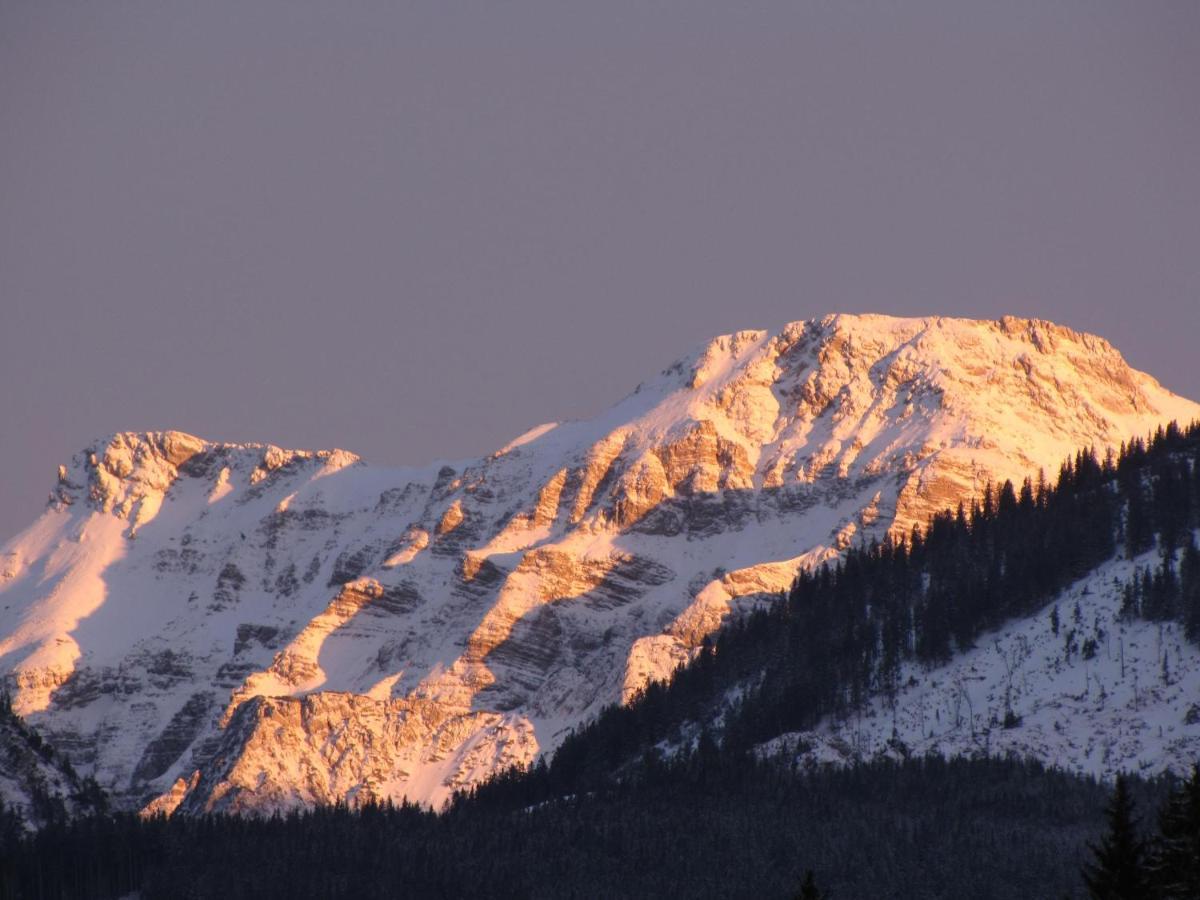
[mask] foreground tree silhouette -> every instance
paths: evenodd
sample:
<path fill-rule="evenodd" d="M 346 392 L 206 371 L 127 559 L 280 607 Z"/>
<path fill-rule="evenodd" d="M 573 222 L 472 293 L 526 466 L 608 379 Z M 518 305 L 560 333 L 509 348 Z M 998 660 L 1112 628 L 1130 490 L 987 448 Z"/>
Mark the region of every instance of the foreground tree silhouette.
<path fill-rule="evenodd" d="M 828 895 L 820 891 L 815 883 L 813 870 L 807 870 L 804 880 L 799 891 L 796 896 L 795 900 L 829 900 Z"/>
<path fill-rule="evenodd" d="M 1118 776 L 1114 793 L 1107 809 L 1108 831 L 1098 846 L 1090 845 L 1096 862 L 1084 867 L 1084 879 L 1093 900 L 1145 900 L 1150 894 L 1149 880 L 1145 860 L 1145 848 L 1137 833 L 1134 821 L 1134 806 L 1125 776 Z"/>
<path fill-rule="evenodd" d="M 1160 812 L 1159 831 L 1151 849 L 1149 867 L 1151 878 L 1158 897 L 1168 900 L 1200 898 L 1200 764 L 1194 766 L 1190 779 L 1172 794 Z"/>

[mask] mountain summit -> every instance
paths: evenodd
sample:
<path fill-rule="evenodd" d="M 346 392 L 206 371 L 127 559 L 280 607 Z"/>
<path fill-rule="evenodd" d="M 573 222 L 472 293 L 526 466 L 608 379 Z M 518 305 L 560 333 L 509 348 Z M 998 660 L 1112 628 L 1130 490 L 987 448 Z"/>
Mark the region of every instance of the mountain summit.
<path fill-rule="evenodd" d="M 486 458 L 409 470 L 369 466 L 347 451 L 301 452 L 260 445 L 214 444 L 177 432 L 117 435 L 95 442 L 62 467 L 45 515 L 0 550 L 0 661 L 18 710 L 125 805 L 184 811 L 269 811 L 313 803 L 407 797 L 432 804 L 510 764 L 529 762 L 602 707 L 670 674 L 733 609 L 766 601 L 788 586 L 797 571 L 983 492 L 989 482 L 1049 475 L 1080 446 L 1110 447 L 1167 422 L 1200 418 L 1200 405 L 1173 395 L 1099 338 L 1039 320 L 980 321 L 837 315 L 719 337 L 669 367 L 596 419 L 536 427 Z"/>

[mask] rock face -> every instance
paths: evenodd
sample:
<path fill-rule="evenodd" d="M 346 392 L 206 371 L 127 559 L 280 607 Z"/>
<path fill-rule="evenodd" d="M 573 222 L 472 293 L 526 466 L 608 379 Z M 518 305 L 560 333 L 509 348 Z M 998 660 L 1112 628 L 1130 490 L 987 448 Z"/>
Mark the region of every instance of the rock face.
<path fill-rule="evenodd" d="M 18 709 L 128 807 L 266 812 L 316 802 L 404 797 L 433 804 L 505 765 L 530 761 L 600 709 L 667 675 L 731 612 L 787 588 L 798 567 L 827 559 L 853 543 L 910 526 L 1001 479 L 1048 473 L 1080 445 L 1111 446 L 1172 419 L 1191 421 L 1200 410 L 1129 367 L 1107 342 L 1044 322 L 833 316 L 766 332 L 725 335 L 671 366 L 595 420 L 536 428 L 485 459 L 405 471 L 367 466 L 347 452 L 298 453 L 268 446 L 211 444 L 179 433 L 121 434 L 92 445 L 61 470 L 46 514 L 0 552 L 0 660 Z"/>
<path fill-rule="evenodd" d="M 0 709 L 0 811 L 6 816 L 12 813 L 29 828 L 38 827 L 66 817 L 98 811 L 99 792 L 82 781 L 67 761 L 7 707 L 3 705 Z"/>

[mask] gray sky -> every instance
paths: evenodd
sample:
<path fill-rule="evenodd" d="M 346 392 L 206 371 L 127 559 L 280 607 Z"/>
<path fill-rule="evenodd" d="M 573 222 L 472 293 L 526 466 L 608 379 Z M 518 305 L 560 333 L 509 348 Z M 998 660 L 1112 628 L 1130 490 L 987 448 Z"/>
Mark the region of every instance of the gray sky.
<path fill-rule="evenodd" d="M 178 428 L 210 438 L 351 449 L 376 462 L 402 464 L 485 453 L 537 422 L 592 415 L 701 340 L 728 330 L 772 326 L 833 311 L 1044 317 L 1105 336 L 1174 391 L 1200 399 L 1200 103 L 1200 4 L 1194 2 L 696 3 L 304 2 L 82 2 L 0 2 L 0 540 L 39 514 L 57 465 L 95 436 L 116 430 Z"/>

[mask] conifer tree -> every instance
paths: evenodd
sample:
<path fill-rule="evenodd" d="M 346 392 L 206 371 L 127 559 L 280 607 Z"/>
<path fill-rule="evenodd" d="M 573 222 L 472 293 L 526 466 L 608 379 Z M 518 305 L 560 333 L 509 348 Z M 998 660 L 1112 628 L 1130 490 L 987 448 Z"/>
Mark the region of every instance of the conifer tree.
<path fill-rule="evenodd" d="M 1171 794 L 1159 816 L 1159 833 L 1152 844 L 1148 868 L 1157 896 L 1169 900 L 1200 899 L 1200 765 L 1195 765 L 1188 781 Z"/>
<path fill-rule="evenodd" d="M 804 880 L 798 893 L 795 900 L 829 900 L 828 894 L 822 892 L 816 887 L 813 870 L 809 869 L 806 873 Z"/>
<path fill-rule="evenodd" d="M 1108 831 L 1099 845 L 1090 845 L 1095 861 L 1084 868 L 1084 879 L 1093 900 L 1145 900 L 1149 895 L 1149 881 L 1144 858 L 1145 848 L 1137 833 L 1134 818 L 1134 806 L 1125 776 L 1118 776 L 1114 793 L 1107 809 Z"/>

